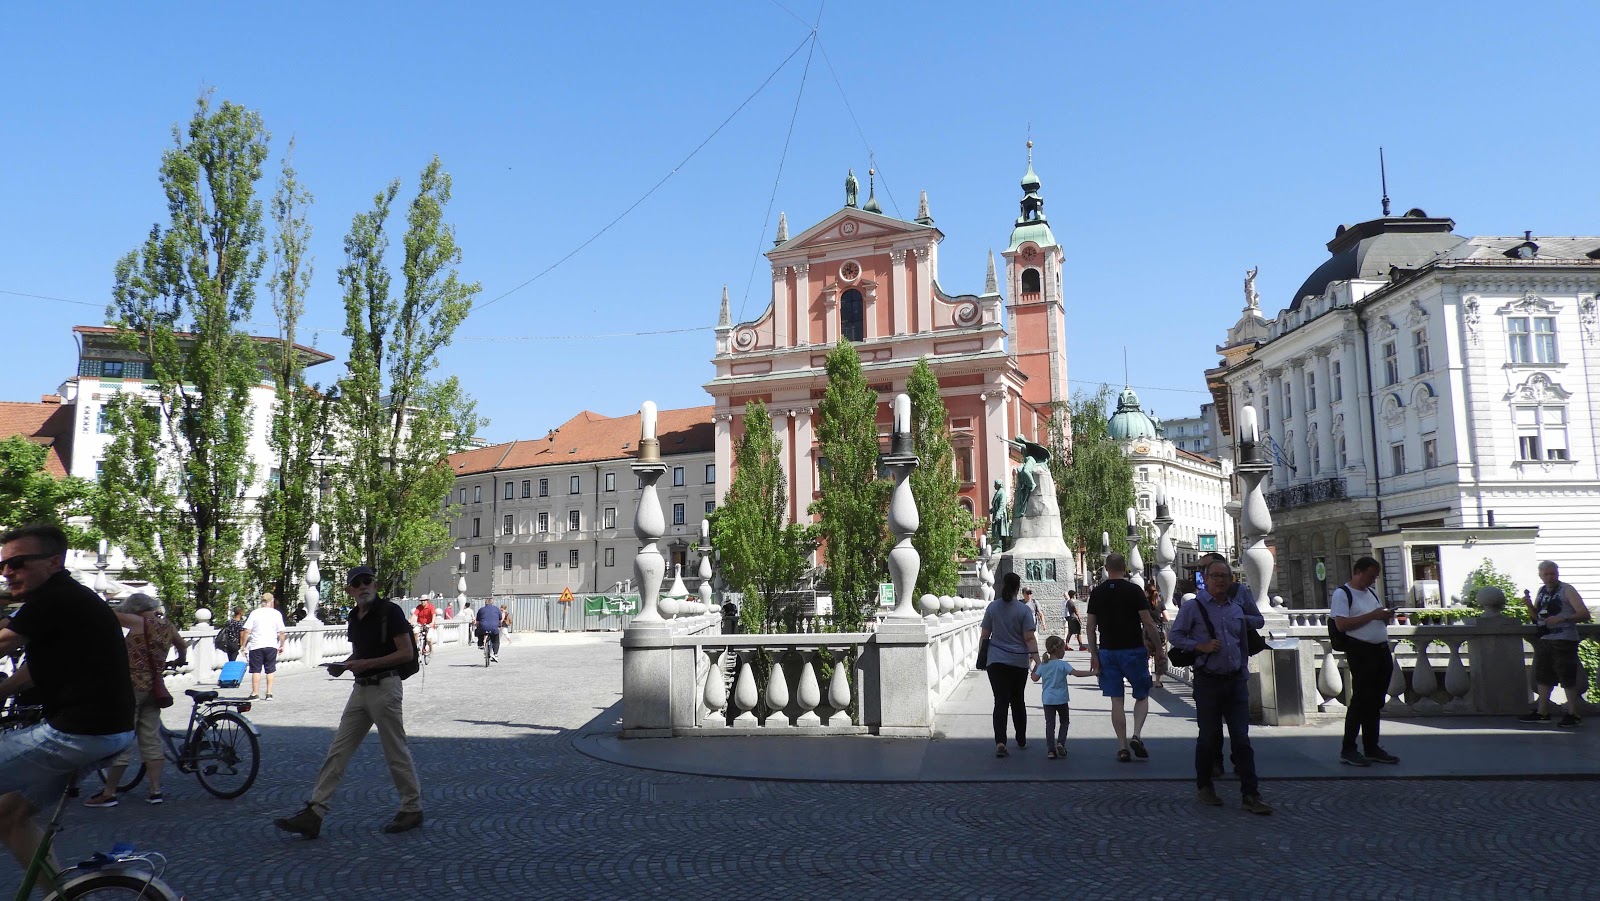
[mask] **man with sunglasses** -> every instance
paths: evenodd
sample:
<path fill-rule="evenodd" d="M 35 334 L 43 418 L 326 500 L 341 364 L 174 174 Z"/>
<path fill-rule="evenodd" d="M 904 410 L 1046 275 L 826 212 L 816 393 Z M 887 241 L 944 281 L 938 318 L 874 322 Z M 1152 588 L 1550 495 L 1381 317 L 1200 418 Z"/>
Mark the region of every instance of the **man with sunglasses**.
<path fill-rule="evenodd" d="M 42 806 L 56 801 L 74 772 L 123 750 L 132 742 L 134 731 L 134 694 L 121 627 L 115 614 L 103 600 L 72 578 L 63 566 L 69 543 L 61 529 L 52 525 L 31 525 L 0 535 L 0 568 L 13 595 L 24 603 L 0 632 L 0 656 L 25 646 L 28 661 L 0 685 L 0 700 L 32 687 L 42 704 L 44 719 L 37 725 L 0 735 L 0 838 L 21 862 L 27 864 L 43 834 L 31 817 Z"/>
<path fill-rule="evenodd" d="M 344 662 L 328 665 L 330 674 L 337 677 L 347 670 L 355 676 L 355 684 L 309 800 L 302 812 L 273 821 L 278 828 L 313 840 L 318 837 L 331 800 L 349 762 L 371 728 L 376 725 L 390 775 L 401 797 L 400 811 L 381 830 L 386 833 L 397 833 L 416 828 L 423 823 L 419 781 L 407 743 L 403 717 L 403 682 L 398 668 L 414 659 L 412 631 L 406 612 L 392 601 L 377 598 L 374 569 L 366 565 L 354 567 L 347 575 L 345 589 L 354 604 L 346 629 L 353 653 Z"/>

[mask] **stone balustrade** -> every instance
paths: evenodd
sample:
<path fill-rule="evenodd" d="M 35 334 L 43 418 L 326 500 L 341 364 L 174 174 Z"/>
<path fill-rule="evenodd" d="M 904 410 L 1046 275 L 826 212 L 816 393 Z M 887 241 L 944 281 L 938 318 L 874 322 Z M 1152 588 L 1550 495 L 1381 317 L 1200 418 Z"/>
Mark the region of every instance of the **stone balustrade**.
<path fill-rule="evenodd" d="M 926 663 L 930 704 L 935 707 L 949 697 L 975 664 L 985 602 L 975 598 L 924 595 L 918 606 L 923 610 L 929 638 Z"/>
<path fill-rule="evenodd" d="M 342 625 L 331 626 L 312 620 L 286 629 L 284 648 L 278 658 L 278 670 L 283 671 L 306 670 L 323 663 L 337 662 L 349 656 L 350 650 L 346 627 Z M 187 663 L 165 679 L 169 687 L 215 685 L 222 666 L 228 661 L 227 655 L 213 645 L 217 630 L 203 621 L 195 628 L 179 632 L 187 650 Z M 469 624 L 463 621 L 437 622 L 432 634 L 434 645 L 441 647 L 470 641 Z M 242 651 L 239 659 L 245 659 Z"/>

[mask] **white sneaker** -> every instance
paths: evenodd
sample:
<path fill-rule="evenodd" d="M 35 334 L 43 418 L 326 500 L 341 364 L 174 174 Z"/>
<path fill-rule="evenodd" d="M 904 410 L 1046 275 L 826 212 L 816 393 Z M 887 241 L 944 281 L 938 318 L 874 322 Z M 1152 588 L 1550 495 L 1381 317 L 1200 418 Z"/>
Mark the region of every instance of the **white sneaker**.
<path fill-rule="evenodd" d="M 491 654 L 490 658 L 491 662 L 499 662 L 498 655 Z"/>

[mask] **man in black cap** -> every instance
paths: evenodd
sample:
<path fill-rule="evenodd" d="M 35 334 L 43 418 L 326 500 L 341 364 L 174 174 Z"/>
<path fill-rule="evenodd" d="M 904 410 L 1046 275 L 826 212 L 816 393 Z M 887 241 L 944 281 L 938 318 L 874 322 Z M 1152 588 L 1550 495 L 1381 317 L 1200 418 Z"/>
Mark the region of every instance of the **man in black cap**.
<path fill-rule="evenodd" d="M 297 814 L 273 821 L 278 828 L 312 839 L 317 838 L 330 801 L 350 759 L 375 724 L 391 776 L 401 797 L 400 811 L 382 828 L 385 833 L 405 832 L 423 823 L 418 777 L 406 740 L 403 718 L 403 688 L 399 668 L 414 661 L 412 632 L 406 613 L 395 603 L 377 598 L 374 569 L 364 565 L 353 568 L 347 575 L 345 589 L 354 604 L 346 629 L 353 652 L 344 662 L 327 665 L 335 677 L 347 670 L 354 674 L 356 682 L 306 808 Z"/>

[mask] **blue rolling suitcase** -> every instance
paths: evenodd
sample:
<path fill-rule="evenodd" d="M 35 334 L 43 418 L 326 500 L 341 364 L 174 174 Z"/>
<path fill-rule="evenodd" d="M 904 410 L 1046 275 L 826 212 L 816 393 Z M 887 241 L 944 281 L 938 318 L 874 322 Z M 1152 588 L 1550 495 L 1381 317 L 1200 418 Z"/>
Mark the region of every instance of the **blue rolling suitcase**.
<path fill-rule="evenodd" d="M 240 685 L 247 669 L 247 663 L 242 660 L 235 660 L 224 663 L 219 675 L 218 688 L 235 688 Z"/>

